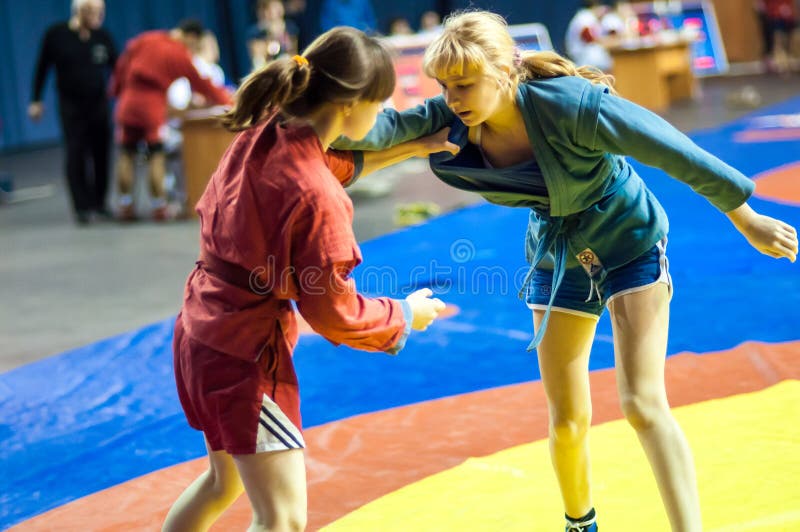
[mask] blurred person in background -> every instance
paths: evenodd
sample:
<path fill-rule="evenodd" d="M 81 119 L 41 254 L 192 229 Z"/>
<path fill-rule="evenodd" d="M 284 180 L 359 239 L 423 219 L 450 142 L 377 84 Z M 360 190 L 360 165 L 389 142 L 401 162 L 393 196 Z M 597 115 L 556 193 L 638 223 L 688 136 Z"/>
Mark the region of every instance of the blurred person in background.
<path fill-rule="evenodd" d="M 409 21 L 405 17 L 401 16 L 397 16 L 392 18 L 389 23 L 388 32 L 388 36 L 405 35 L 410 35 L 414 33 L 413 29 L 411 27 Z"/>
<path fill-rule="evenodd" d="M 246 40 L 251 61 L 252 70 L 257 70 L 277 58 L 295 54 L 297 50 L 297 38 L 299 30 L 293 21 L 289 20 L 285 17 L 285 8 L 282 0 L 258 0 L 256 7 L 256 14 L 257 22 L 247 30 Z"/>
<path fill-rule="evenodd" d="M 214 33 L 207 30 L 203 34 L 192 58 L 192 62 L 200 76 L 207 79 L 215 86 L 221 88 L 225 87 L 226 77 L 224 71 L 219 64 L 220 54 L 218 41 Z M 200 108 L 209 106 L 207 99 L 200 93 L 193 93 L 190 81 L 185 77 L 181 77 L 173 82 L 170 86 L 167 94 L 170 111 L 184 111 L 190 108 Z"/>
<path fill-rule="evenodd" d="M 216 36 L 212 31 L 206 30 L 202 35 L 198 52 L 193 59 L 194 64 L 201 76 L 206 77 L 215 85 L 219 87 L 225 86 L 226 82 L 226 77 L 222 68 L 219 63 L 220 59 L 220 50 L 218 40 Z"/>
<path fill-rule="evenodd" d="M 423 13 L 420 18 L 420 26 L 419 31 L 420 33 L 427 32 L 433 32 L 441 30 L 441 17 L 437 11 L 430 10 Z"/>
<path fill-rule="evenodd" d="M 163 129 L 168 117 L 167 90 L 175 80 L 184 77 L 188 79 L 193 92 L 201 94 L 209 103 L 222 105 L 230 103 L 231 97 L 225 89 L 215 86 L 209 79 L 202 76 L 194 65 L 192 56 L 199 48 L 204 29 L 198 21 L 190 20 L 169 31 L 148 31 L 129 41 L 116 66 L 112 80 L 111 91 L 118 100 L 115 114 L 118 142 L 121 148 L 117 162 L 118 216 L 123 222 L 136 218 L 133 197 L 133 189 L 135 174 L 135 158 L 141 145 L 146 145 L 153 219 L 161 221 L 172 217 L 167 208 L 166 193 L 164 186 L 165 166 L 165 156 L 163 148 Z"/>
<path fill-rule="evenodd" d="M 307 16 L 307 4 L 306 0 L 287 0 L 284 2 L 285 14 L 285 19 L 289 22 L 293 23 L 297 29 L 297 50 L 302 49 L 309 43 L 309 39 L 314 35 L 309 35 L 309 31 Z"/>
<path fill-rule="evenodd" d="M 769 34 L 769 28 L 768 21 L 766 16 L 764 0 L 753 0 L 753 9 L 757 17 L 761 34 L 763 47 L 763 60 L 766 67 L 769 68 L 769 57 L 771 56 L 772 48 L 772 40 Z"/>
<path fill-rule="evenodd" d="M 569 23 L 565 38 L 565 47 L 568 55 L 578 66 L 593 66 L 605 72 L 610 72 L 613 64 L 611 56 L 603 42 L 605 34 L 601 22 L 602 18 L 608 9 L 597 0 L 584 0 L 584 6 L 573 17 Z"/>
<path fill-rule="evenodd" d="M 109 104 L 106 92 L 107 79 L 117 60 L 117 50 L 109 33 L 101 28 L 105 13 L 104 0 L 73 0 L 72 5 L 72 17 L 66 22 L 58 23 L 48 28 L 41 43 L 33 84 L 31 102 L 28 108 L 28 116 L 35 121 L 39 121 L 44 112 L 42 95 L 49 68 L 55 67 L 56 81 L 63 138 L 66 145 L 66 175 L 76 222 L 82 225 L 91 221 L 93 216 L 110 217 L 105 202 L 108 182 L 111 135 Z"/>
<path fill-rule="evenodd" d="M 764 57 L 768 72 L 787 73 L 791 67 L 791 39 L 798 22 L 798 11 L 797 0 L 763 0 L 756 3 L 756 11 L 760 13 L 762 26 L 764 32 L 765 52 Z"/>
<path fill-rule="evenodd" d="M 176 216 L 182 215 L 186 197 L 182 159 L 183 137 L 181 130 L 186 111 L 210 107 L 208 100 L 201 93 L 193 93 L 188 78 L 183 77 L 174 81 L 170 86 L 167 93 L 169 119 L 165 125 L 162 134 L 166 168 L 164 185 L 168 202 L 168 211 Z M 199 74 L 217 87 L 224 88 L 226 79 L 225 74 L 219 63 L 220 54 L 218 42 L 215 33 L 206 30 L 201 38 L 198 49 L 193 57 L 193 63 Z"/>

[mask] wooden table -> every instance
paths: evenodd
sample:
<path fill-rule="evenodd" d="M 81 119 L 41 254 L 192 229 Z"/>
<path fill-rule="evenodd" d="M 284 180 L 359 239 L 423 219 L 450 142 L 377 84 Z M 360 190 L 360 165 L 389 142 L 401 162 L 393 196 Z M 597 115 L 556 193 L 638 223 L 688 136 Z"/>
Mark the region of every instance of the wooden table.
<path fill-rule="evenodd" d="M 192 217 L 196 217 L 194 207 L 203 193 L 210 178 L 225 151 L 235 135 L 222 127 L 218 122 L 218 117 L 222 110 L 218 108 L 189 111 L 183 118 L 181 129 L 183 137 L 182 158 L 185 181 L 187 214 Z"/>
<path fill-rule="evenodd" d="M 638 104 L 655 111 L 664 111 L 674 101 L 693 98 L 696 92 L 696 82 L 691 68 L 690 41 L 680 40 L 675 42 L 633 47 L 615 47 L 609 48 L 613 61 L 613 72 L 616 82 L 616 88 L 620 95 Z"/>

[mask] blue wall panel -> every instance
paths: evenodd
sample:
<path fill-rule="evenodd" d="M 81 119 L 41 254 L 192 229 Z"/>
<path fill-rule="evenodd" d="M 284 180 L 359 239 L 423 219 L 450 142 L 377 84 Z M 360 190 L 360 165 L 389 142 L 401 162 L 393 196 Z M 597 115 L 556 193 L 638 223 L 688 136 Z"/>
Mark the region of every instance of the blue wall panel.
<path fill-rule="evenodd" d="M 0 0 L 2 7 L 2 21 L 0 21 L 0 46 L 2 61 L 2 77 L 0 81 L 2 100 L 4 146 L 33 145 L 50 141 L 59 137 L 59 126 L 53 79 L 49 79 L 45 98 L 46 114 L 38 124 L 28 120 L 26 112 L 30 99 L 32 79 L 39 47 L 39 42 L 47 27 L 55 21 L 50 14 L 69 10 L 69 3 L 62 0 L 37 0 L 30 2 L 21 2 L 13 0 Z"/>

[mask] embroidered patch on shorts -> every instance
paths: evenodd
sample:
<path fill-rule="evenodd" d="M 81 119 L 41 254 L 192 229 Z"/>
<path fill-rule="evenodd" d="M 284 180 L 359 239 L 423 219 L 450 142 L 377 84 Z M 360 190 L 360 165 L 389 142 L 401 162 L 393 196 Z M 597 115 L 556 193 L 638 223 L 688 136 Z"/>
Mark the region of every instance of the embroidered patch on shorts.
<path fill-rule="evenodd" d="M 593 277 L 603 270 L 603 266 L 600 260 L 594 252 L 591 249 L 587 248 L 579 253 L 576 257 L 586 272 L 589 277 Z"/>

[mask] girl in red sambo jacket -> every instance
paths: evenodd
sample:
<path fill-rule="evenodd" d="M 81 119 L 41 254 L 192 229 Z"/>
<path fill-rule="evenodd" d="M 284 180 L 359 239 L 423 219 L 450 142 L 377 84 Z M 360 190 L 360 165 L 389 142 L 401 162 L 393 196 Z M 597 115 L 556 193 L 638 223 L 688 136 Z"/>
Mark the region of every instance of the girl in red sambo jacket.
<path fill-rule="evenodd" d="M 227 128 L 240 131 L 221 161 L 197 207 L 201 222 L 200 257 L 186 284 L 183 306 L 175 324 L 174 361 L 178 394 L 189 424 L 204 433 L 211 467 L 185 490 L 167 515 L 163 530 L 206 530 L 245 489 L 253 509 L 252 530 L 303 530 L 306 522 L 306 483 L 297 380 L 291 355 L 298 335 L 293 303 L 314 330 L 334 343 L 370 351 L 399 352 L 412 328 L 423 331 L 445 306 L 425 288 L 402 299 L 368 298 L 358 294 L 350 274 L 362 258 L 352 231 L 352 204 L 343 187 L 355 174 L 352 153 L 328 151 L 329 144 L 340 135 L 362 139 L 374 124 L 382 102 L 392 94 L 395 79 L 391 56 L 381 44 L 356 29 L 340 27 L 323 34 L 300 56 L 276 60 L 246 79 L 236 96 L 236 105 L 225 117 Z M 446 141 L 447 129 L 439 134 L 366 155 L 361 174 L 410 157 L 458 148 Z"/>

